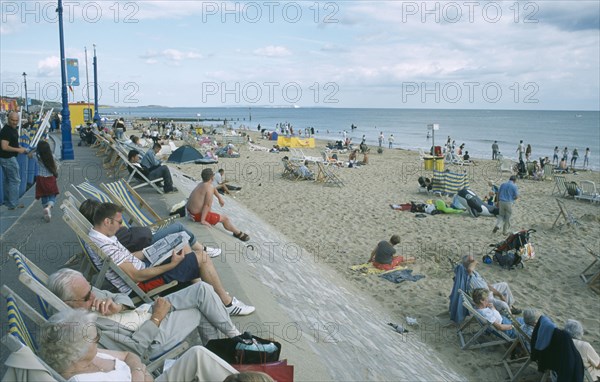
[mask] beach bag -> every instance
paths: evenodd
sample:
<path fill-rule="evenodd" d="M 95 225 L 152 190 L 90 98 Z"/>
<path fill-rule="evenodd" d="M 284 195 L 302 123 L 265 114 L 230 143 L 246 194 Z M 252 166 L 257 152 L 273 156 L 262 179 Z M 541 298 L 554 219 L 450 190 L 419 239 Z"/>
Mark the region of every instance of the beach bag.
<path fill-rule="evenodd" d="M 287 360 L 284 360 L 276 362 L 261 364 L 234 364 L 231 366 L 240 372 L 250 371 L 261 372 L 265 373 L 278 382 L 293 382 L 294 376 L 294 365 L 288 365 Z"/>
<path fill-rule="evenodd" d="M 521 248 L 520 253 L 520 255 L 523 261 L 527 261 L 535 258 L 535 251 L 533 246 L 531 243 L 527 243 Z"/>
<path fill-rule="evenodd" d="M 233 338 L 219 339 L 211 340 L 206 344 L 206 348 L 211 351 L 230 364 L 262 364 L 279 361 L 281 349 L 281 344 L 275 341 L 268 340 L 252 335 L 245 331 L 243 335 Z"/>

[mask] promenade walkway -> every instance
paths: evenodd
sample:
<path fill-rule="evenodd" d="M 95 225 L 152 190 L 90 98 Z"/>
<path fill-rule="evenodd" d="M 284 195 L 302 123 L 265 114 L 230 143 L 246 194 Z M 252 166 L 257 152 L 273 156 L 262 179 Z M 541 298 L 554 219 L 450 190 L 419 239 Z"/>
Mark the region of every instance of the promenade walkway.
<path fill-rule="evenodd" d="M 227 198 L 223 212 L 235 217 L 235 223 L 253 239 L 248 243 L 242 243 L 219 228 L 209 228 L 187 221 L 183 221 L 205 244 L 221 246 L 222 256 L 213 259 L 225 286 L 231 294 L 256 307 L 257 311 L 250 316 L 233 318 L 240 330 L 280 341 L 283 346 L 282 356 L 295 366 L 295 378 L 299 381 L 361 381 L 365 380 L 390 381 L 449 381 L 466 380 L 449 366 L 443 365 L 438 356 L 415 336 L 400 335 L 385 325 L 389 318 L 379 313 L 373 302 L 354 286 L 341 280 L 334 272 L 325 266 L 319 257 L 294 244 L 233 199 Z M 65 262 L 81 250 L 75 236 L 63 220 L 59 208 L 54 208 L 52 223 L 43 222 L 40 202 L 33 199 L 33 188 L 22 199 L 26 206 L 15 214 L 7 214 L 6 207 L 0 207 L 0 253 L 0 280 L 23 295 L 30 303 L 35 304 L 34 295 L 20 286 L 15 264 L 6 256 L 9 249 L 15 246 L 49 274 L 63 266 Z M 61 192 L 71 189 L 70 184 L 76 184 L 87 179 L 96 184 L 109 180 L 94 149 L 75 146 L 75 161 L 64 162 L 60 170 L 59 185 Z M 168 207 L 186 198 L 181 193 L 160 195 L 149 188 L 143 188 L 140 192 L 159 214 L 166 215 Z M 0 314 L 2 333 L 6 333 L 7 323 L 6 314 Z M 8 354 L 4 347 L 0 347 L 0 361 L 2 365 Z M 0 312 L 6 312 L 5 302 L 0 300 Z"/>

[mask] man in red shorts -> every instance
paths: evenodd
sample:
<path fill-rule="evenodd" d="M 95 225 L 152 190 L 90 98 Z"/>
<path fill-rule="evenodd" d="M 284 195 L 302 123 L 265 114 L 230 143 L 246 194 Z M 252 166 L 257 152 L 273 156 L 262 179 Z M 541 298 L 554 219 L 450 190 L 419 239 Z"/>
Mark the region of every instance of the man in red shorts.
<path fill-rule="evenodd" d="M 218 223 L 222 223 L 225 229 L 233 233 L 233 236 L 243 241 L 251 240 L 249 236 L 236 228 L 227 216 L 218 214 L 211 211 L 213 196 L 216 196 L 221 206 L 224 206 L 224 201 L 222 197 L 217 191 L 213 184 L 214 173 L 212 169 L 206 167 L 201 174 L 202 182 L 193 190 L 187 202 L 186 209 L 189 217 L 194 221 L 206 225 L 215 225 Z"/>

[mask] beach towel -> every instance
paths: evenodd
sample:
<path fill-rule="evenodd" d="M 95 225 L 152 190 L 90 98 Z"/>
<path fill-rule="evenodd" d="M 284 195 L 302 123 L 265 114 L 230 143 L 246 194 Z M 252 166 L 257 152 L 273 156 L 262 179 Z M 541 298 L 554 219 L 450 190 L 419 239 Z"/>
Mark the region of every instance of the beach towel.
<path fill-rule="evenodd" d="M 415 282 L 426 276 L 422 275 L 412 275 L 412 269 L 405 269 L 403 270 L 395 270 L 391 272 L 387 272 L 380 275 L 380 277 L 384 278 L 389 281 L 396 283 L 401 283 L 405 281 L 411 281 Z"/>
<path fill-rule="evenodd" d="M 468 313 L 467 309 L 463 305 L 462 295 L 458 293 L 459 289 L 466 292 L 468 289 L 468 275 L 463 265 L 461 264 L 457 264 L 454 270 L 454 284 L 451 293 L 449 297 L 450 301 L 449 305 L 450 319 L 457 324 L 463 323 L 462 322 Z"/>
<path fill-rule="evenodd" d="M 399 270 L 406 269 L 406 267 L 402 265 L 399 265 L 393 269 L 387 271 L 376 268 L 375 268 L 371 262 L 367 262 L 369 263 L 365 263 L 351 266 L 349 268 L 354 271 L 360 272 L 366 274 L 380 274 L 392 272 Z"/>

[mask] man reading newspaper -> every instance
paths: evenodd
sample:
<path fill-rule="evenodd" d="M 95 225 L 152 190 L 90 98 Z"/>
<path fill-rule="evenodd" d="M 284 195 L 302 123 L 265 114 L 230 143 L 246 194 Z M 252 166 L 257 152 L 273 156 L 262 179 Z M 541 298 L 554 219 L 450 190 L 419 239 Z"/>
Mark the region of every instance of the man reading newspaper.
<path fill-rule="evenodd" d="M 122 207 L 111 203 L 102 203 L 96 207 L 93 217 L 93 226 L 89 233 L 89 237 L 101 250 L 143 290 L 147 291 L 174 280 L 180 283 L 193 283 L 203 281 L 211 285 L 225 306 L 230 315 L 245 315 L 251 313 L 256 309 L 227 294 L 211 261 L 202 261 L 202 253 L 193 251 L 185 239 L 183 249 L 178 252 L 170 251 L 171 255 L 161 264 L 151 267 L 151 262 L 145 257 L 142 251 L 132 253 L 119 242 L 115 235 L 123 223 Z M 105 276 L 121 293 L 130 294 L 131 288 L 114 271 L 108 270 Z M 99 256 L 92 256 L 93 261 L 101 268 Z"/>

